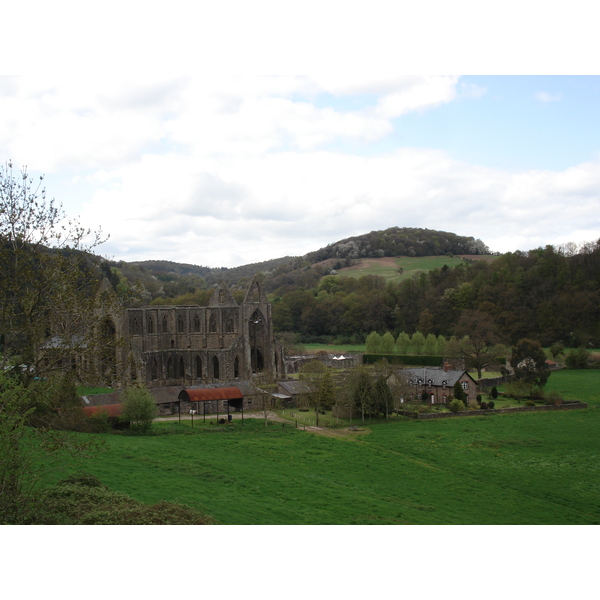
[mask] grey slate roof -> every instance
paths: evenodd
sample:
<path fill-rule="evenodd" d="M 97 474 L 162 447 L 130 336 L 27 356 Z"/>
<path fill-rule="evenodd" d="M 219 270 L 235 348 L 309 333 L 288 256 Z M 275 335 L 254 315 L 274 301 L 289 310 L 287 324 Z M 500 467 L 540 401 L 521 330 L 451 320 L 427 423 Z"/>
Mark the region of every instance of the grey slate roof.
<path fill-rule="evenodd" d="M 411 383 L 415 386 L 420 380 L 429 386 L 430 380 L 432 386 L 442 387 L 444 385 L 452 388 L 465 372 L 464 370 L 450 370 L 446 371 L 442 368 L 410 368 L 400 370 L 399 373 Z M 471 376 L 467 373 L 470 378 Z"/>
<path fill-rule="evenodd" d="M 282 381 L 277 384 L 291 396 L 302 394 L 307 394 L 312 392 L 310 385 L 305 381 L 294 380 L 290 381 Z"/>

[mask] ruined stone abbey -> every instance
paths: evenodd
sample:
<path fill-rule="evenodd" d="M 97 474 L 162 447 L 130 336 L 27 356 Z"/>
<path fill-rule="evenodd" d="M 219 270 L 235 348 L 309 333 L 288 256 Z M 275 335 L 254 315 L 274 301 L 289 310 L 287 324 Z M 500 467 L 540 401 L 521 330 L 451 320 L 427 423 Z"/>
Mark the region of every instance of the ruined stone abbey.
<path fill-rule="evenodd" d="M 282 345 L 274 338 L 270 305 L 258 281 L 254 279 L 241 305 L 237 303 L 224 282 L 218 285 L 207 307 L 193 306 L 150 306 L 126 309 L 115 324 L 115 334 L 124 341 L 122 350 L 116 352 L 116 365 L 112 372 L 121 371 L 127 379 L 145 383 L 148 387 L 183 386 L 251 379 L 253 373 L 266 373 L 275 379 L 285 377 L 284 349 Z"/>

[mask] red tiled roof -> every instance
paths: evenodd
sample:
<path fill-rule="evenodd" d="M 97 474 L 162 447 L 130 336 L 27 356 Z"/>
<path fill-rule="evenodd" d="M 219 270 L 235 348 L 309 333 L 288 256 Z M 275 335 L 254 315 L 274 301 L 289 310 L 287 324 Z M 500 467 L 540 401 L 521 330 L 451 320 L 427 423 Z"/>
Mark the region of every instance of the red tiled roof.
<path fill-rule="evenodd" d="M 122 411 L 122 404 L 108 404 L 104 405 L 84 407 L 84 411 L 87 416 L 91 416 L 102 412 L 106 412 L 110 416 L 119 416 Z"/>
<path fill-rule="evenodd" d="M 243 393 L 236 387 L 223 387 L 221 388 L 197 389 L 192 389 L 182 390 L 179 395 L 179 400 L 194 402 L 201 402 L 217 400 L 224 400 L 243 399 Z"/>

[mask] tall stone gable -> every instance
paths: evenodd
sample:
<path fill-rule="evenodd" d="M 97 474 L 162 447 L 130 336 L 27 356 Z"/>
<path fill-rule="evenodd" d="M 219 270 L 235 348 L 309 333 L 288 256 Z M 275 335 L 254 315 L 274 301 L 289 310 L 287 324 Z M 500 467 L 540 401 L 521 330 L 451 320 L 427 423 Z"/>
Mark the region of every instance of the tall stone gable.
<path fill-rule="evenodd" d="M 272 322 L 271 307 L 259 282 L 254 278 L 242 303 L 238 304 L 225 283 L 221 282 L 216 288 L 207 306 L 150 306 L 126 310 L 124 329 L 132 380 L 143 382 L 149 387 L 182 386 L 250 379 L 253 373 L 264 372 L 275 378 L 283 378 L 285 374 L 283 346 L 274 338 Z"/>

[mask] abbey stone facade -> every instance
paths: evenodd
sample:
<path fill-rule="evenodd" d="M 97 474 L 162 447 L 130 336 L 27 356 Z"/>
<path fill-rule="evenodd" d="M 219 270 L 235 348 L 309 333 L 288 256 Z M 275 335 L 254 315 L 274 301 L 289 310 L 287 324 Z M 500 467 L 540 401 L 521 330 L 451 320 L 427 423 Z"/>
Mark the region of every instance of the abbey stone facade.
<path fill-rule="evenodd" d="M 151 306 L 125 309 L 123 328 L 126 358 L 130 374 L 130 379 L 145 383 L 148 387 L 185 386 L 251 379 L 253 373 L 263 372 L 276 379 L 285 378 L 284 350 L 282 345 L 274 338 L 270 305 L 259 283 L 255 277 L 241 305 L 237 303 L 224 282 L 218 285 L 207 307 L 193 306 Z"/>

